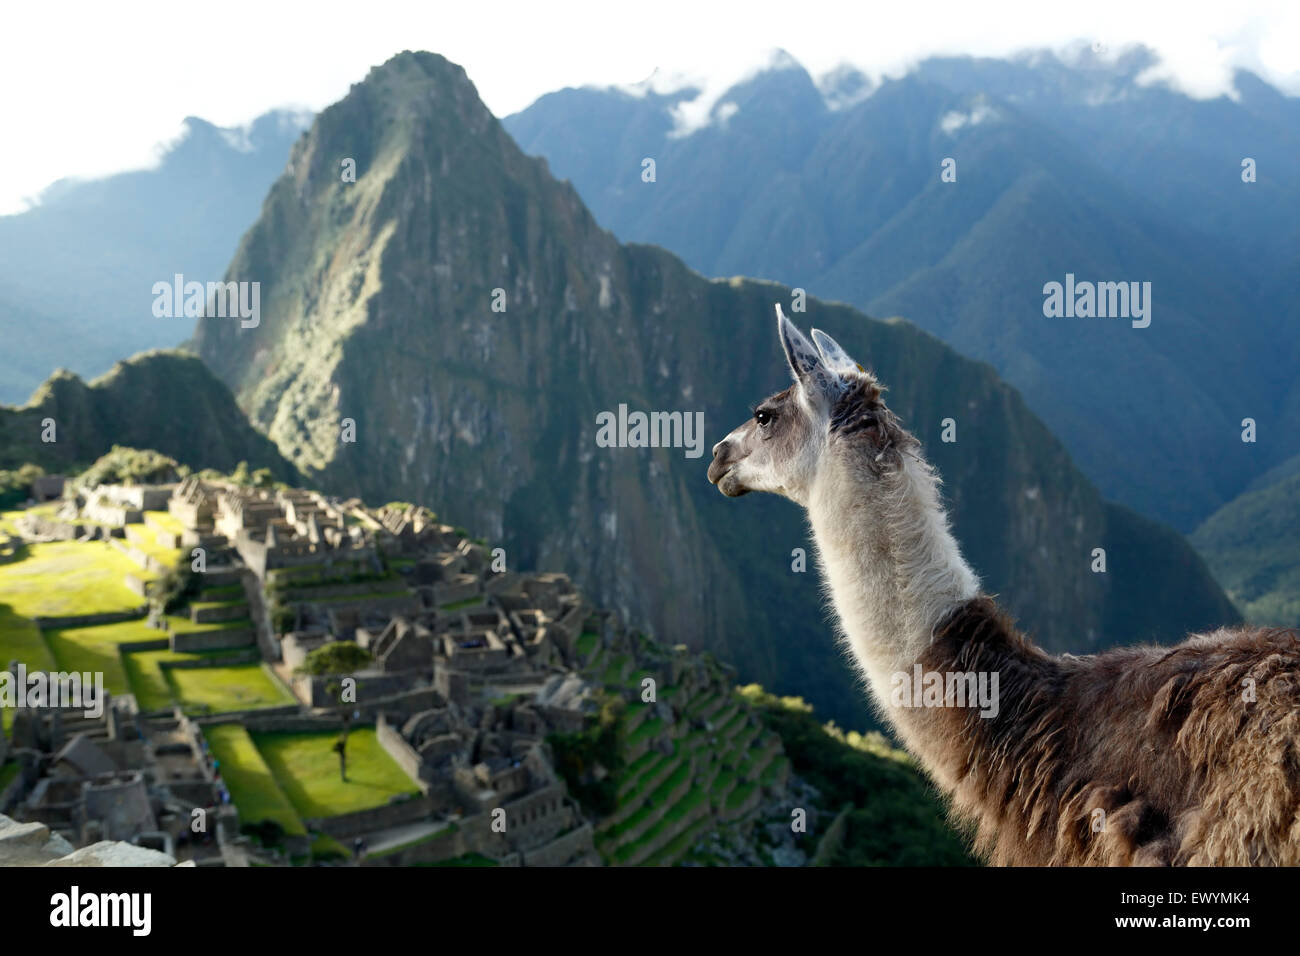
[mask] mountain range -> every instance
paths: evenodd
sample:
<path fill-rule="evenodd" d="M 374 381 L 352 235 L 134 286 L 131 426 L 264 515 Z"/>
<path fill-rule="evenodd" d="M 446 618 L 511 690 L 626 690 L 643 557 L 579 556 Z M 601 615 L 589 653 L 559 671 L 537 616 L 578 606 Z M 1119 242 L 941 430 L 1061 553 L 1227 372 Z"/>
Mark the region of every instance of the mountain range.
<path fill-rule="evenodd" d="M 172 281 L 176 273 L 204 283 L 221 277 L 241 234 L 257 216 L 266 191 L 282 170 L 290 146 L 310 120 L 310 114 L 282 110 L 270 112 L 243 128 L 222 128 L 195 117 L 185 119 L 181 135 L 163 151 L 154 167 L 91 180 L 60 180 L 45 190 L 30 210 L 0 219 L 0 325 L 7 360 L 0 364 L 0 402 L 19 404 L 56 368 L 63 367 L 86 376 L 100 376 L 116 362 L 140 351 L 176 346 L 189 336 L 193 324 L 185 318 L 154 318 L 152 284 Z"/>
<path fill-rule="evenodd" d="M 556 176 L 570 181 L 598 220 L 624 241 L 662 244 L 707 276 L 754 275 L 775 279 L 877 315 L 902 315 L 968 355 L 990 362 L 1048 425 L 1103 494 L 1188 533 L 1267 470 L 1300 452 L 1300 339 L 1294 334 L 1300 307 L 1300 98 L 1285 96 L 1250 72 L 1236 74 L 1233 95 L 1198 101 L 1147 79 L 1154 55 L 1136 47 L 1118 56 L 1037 52 L 1010 59 L 940 58 L 924 61 L 901 78 L 875 81 L 849 68 L 817 80 L 785 53 L 711 102 L 693 86 L 564 89 L 502 122 L 526 153 L 544 157 Z M 1136 328 L 1130 319 L 1047 317 L 1044 286 L 1073 281 L 1151 283 L 1149 326 Z M 1240 441 L 1246 417 L 1259 426 L 1255 444 Z M 684 125 L 701 103 L 708 107 L 706 122 Z M 643 176 L 646 160 L 654 160 L 654 179 Z"/>
<path fill-rule="evenodd" d="M 735 508 L 704 480 L 706 460 L 678 448 L 604 448 L 596 442 L 598 415 L 619 410 L 702 412 L 709 446 L 748 415 L 748 405 L 789 381 L 774 333 L 773 303 L 797 309 L 791 288 L 770 281 L 704 278 L 662 247 L 617 241 L 586 208 L 577 188 L 552 176 L 546 161 L 528 157 L 482 103 L 463 70 L 435 54 L 407 52 L 374 69 L 300 138 L 225 274 L 228 281 L 261 283 L 262 321 L 253 329 L 221 317 L 200 319 L 191 345 L 288 461 L 332 493 L 435 502 L 506 552 L 509 566 L 569 571 L 597 600 L 665 639 L 711 649 L 737 664 L 743 678 L 815 701 L 820 712 L 853 726 L 868 722 L 864 700 L 833 642 L 815 570 L 795 570 L 809 539 L 798 510 L 773 498 Z M 1179 639 L 1186 631 L 1239 619 L 1197 555 L 1175 531 L 1106 501 L 1040 419 L 990 365 L 966 358 L 908 321 L 874 321 L 851 307 L 811 298 L 797 322 L 825 328 L 890 386 L 890 404 L 921 439 L 942 474 L 959 541 L 990 588 L 1047 648 L 1085 653 L 1118 642 Z M 784 233 L 788 221 L 752 222 L 756 234 Z M 1108 552 L 1106 573 L 1089 569 L 1097 547 Z M 943 420 L 956 421 L 957 442 L 940 441 Z M 799 137 L 793 128 L 777 139 L 782 150 Z M 356 182 L 341 174 L 353 162 Z"/>
<path fill-rule="evenodd" d="M 110 371 L 88 383 L 72 372 L 60 369 L 38 388 L 26 405 L 19 407 L 0 406 L 0 469 L 14 469 L 31 462 L 50 472 L 72 473 L 90 465 L 117 445 L 156 450 L 197 471 L 210 467 L 229 473 L 243 460 L 251 469 L 269 468 L 276 479 L 292 483 L 302 477 L 267 438 L 250 425 L 227 387 L 194 355 L 172 351 L 153 351 L 116 364 Z"/>

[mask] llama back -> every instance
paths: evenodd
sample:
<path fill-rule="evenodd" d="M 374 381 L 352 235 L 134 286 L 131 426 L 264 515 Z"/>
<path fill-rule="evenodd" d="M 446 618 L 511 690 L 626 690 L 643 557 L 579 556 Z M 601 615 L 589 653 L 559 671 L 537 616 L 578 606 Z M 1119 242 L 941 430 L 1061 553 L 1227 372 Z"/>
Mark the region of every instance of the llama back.
<path fill-rule="evenodd" d="M 989 598 L 979 598 L 958 609 L 942 624 L 920 664 L 928 673 L 999 673 L 1000 706 L 992 717 L 972 707 L 921 708 L 894 715 L 914 727 L 907 737 L 932 742 L 923 758 L 950 787 L 955 815 L 974 825 L 976 846 L 996 865 L 1297 865 L 1300 855 L 1300 635 L 1281 629 L 1236 629 L 1195 636 L 1175 648 L 1145 647 L 1121 649 L 1090 657 L 1050 657 L 1028 642 Z"/>

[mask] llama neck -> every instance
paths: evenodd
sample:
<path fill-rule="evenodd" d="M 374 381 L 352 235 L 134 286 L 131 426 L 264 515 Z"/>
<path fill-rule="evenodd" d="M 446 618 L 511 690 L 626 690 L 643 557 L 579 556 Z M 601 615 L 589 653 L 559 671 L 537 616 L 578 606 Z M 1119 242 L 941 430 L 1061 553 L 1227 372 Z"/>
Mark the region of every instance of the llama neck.
<path fill-rule="evenodd" d="M 886 706 L 893 673 L 909 671 L 930 642 L 935 627 L 951 609 L 979 594 L 978 580 L 960 553 L 939 500 L 937 479 L 927 464 L 905 456 L 900 470 L 875 478 L 853 460 L 832 461 L 812 489 L 808 508 L 821 563 L 839 619 L 842 633 L 882 712 L 895 723 L 899 716 Z"/>

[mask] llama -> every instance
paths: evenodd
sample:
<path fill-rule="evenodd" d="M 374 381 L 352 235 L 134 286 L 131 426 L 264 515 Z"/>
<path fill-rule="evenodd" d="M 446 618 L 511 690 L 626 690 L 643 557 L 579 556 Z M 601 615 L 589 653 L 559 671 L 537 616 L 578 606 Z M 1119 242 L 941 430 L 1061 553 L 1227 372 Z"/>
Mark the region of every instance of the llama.
<path fill-rule="evenodd" d="M 1289 630 L 1240 628 L 1193 636 L 1178 646 L 1123 648 L 1088 657 L 1050 656 L 1030 642 L 986 594 L 959 551 L 940 502 L 937 476 L 920 455 L 920 445 L 882 401 L 882 387 L 829 336 L 813 328 L 810 342 L 776 306 L 779 335 L 795 384 L 759 404 L 752 417 L 715 446 L 707 477 L 729 498 L 760 490 L 781 495 L 807 509 L 820 566 L 838 617 L 840 633 L 882 716 L 946 795 L 956 820 L 971 827 L 977 851 L 999 865 L 1297 865 L 1300 858 L 1300 636 Z M 988 677 L 999 698 L 994 708 L 963 699 L 975 676 Z M 924 674 L 924 699 L 899 687 Z"/>

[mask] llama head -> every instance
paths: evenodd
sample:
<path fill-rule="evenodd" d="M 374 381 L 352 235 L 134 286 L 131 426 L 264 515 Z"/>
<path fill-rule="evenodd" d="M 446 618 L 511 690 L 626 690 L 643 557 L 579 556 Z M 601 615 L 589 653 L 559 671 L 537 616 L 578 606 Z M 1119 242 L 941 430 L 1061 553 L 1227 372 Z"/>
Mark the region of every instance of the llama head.
<path fill-rule="evenodd" d="M 811 342 L 785 316 L 777 304 L 778 334 L 794 379 L 794 385 L 760 402 L 751 418 L 714 446 L 708 477 L 724 495 L 734 498 L 752 491 L 774 492 L 807 507 L 810 491 L 827 455 L 849 456 L 852 472 L 877 477 L 901 465 L 901 453 L 915 442 L 881 400 L 882 389 L 872 374 L 850 358 L 831 337 L 813 328 Z"/>

